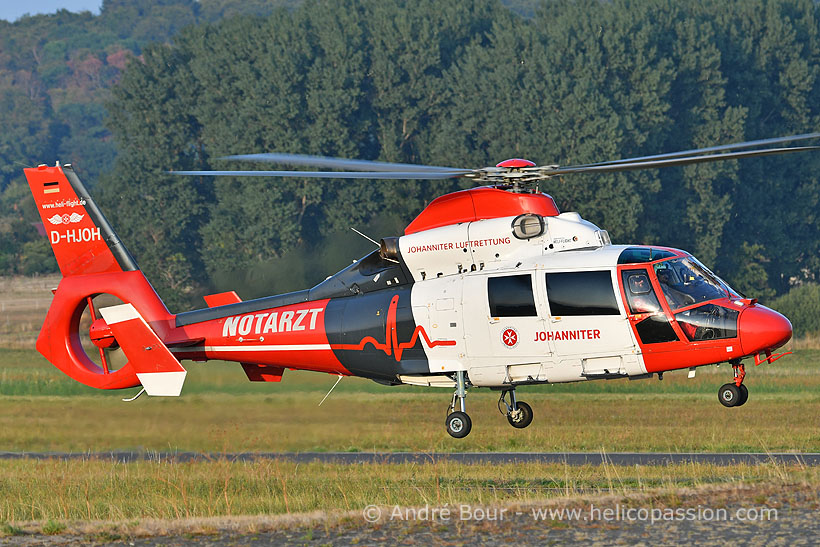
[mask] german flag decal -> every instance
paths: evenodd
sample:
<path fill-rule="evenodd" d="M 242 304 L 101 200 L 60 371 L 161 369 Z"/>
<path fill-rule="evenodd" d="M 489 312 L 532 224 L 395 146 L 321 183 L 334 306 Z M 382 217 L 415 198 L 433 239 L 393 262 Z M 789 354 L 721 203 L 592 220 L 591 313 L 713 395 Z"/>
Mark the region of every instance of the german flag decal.
<path fill-rule="evenodd" d="M 58 182 L 46 182 L 43 184 L 44 188 L 44 194 L 48 194 L 57 193 L 60 191 L 59 184 Z"/>

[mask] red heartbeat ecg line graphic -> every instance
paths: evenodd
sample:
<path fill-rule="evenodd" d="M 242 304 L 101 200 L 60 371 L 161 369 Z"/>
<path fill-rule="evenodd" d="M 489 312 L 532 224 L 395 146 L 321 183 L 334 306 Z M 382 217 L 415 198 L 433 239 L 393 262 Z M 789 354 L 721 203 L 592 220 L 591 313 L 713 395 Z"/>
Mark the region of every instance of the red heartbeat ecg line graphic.
<path fill-rule="evenodd" d="M 428 347 L 432 348 L 439 346 L 452 346 L 456 345 L 456 340 L 443 340 L 431 341 L 424 328 L 420 325 L 416 327 L 409 341 L 405 343 L 398 343 L 397 336 L 396 320 L 399 295 L 394 295 L 389 306 L 386 323 L 385 343 L 379 343 L 374 337 L 370 336 L 365 337 L 357 344 L 345 344 L 333 345 L 333 349 L 359 351 L 363 351 L 367 344 L 372 344 L 375 348 L 384 352 L 389 356 L 393 354 L 396 361 L 400 361 L 404 350 L 414 347 L 419 337 L 423 338 Z"/>

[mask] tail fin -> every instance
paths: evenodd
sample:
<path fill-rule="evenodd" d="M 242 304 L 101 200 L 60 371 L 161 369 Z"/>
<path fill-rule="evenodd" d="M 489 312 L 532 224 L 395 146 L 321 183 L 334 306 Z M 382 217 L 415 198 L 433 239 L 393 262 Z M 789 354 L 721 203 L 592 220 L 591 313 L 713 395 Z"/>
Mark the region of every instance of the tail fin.
<path fill-rule="evenodd" d="M 24 170 L 50 242 L 54 251 L 61 273 L 66 277 L 74 275 L 121 272 L 138 270 L 136 262 L 121 242 L 85 187 L 70 166 L 41 166 Z"/>
<path fill-rule="evenodd" d="M 63 277 L 58 287 L 37 341 L 37 349 L 45 358 L 72 378 L 89 386 L 104 389 L 135 387 L 141 383 L 134 365 L 130 362 L 118 370 L 109 370 L 104 351 L 111 343 L 110 326 L 97 316 L 92 300 L 97 295 L 110 294 L 130 305 L 160 340 L 165 338 L 173 325 L 173 317 L 138 267 L 74 171 L 68 166 L 52 167 L 43 166 L 24 170 Z M 93 362 L 84 349 L 80 335 L 80 320 L 87 308 L 94 319 L 92 340 L 99 348 L 102 366 Z"/>

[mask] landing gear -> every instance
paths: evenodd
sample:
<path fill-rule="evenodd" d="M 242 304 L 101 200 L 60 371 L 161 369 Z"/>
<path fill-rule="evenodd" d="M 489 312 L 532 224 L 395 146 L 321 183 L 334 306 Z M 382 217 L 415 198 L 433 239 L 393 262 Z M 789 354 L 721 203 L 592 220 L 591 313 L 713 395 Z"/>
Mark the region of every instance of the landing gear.
<path fill-rule="evenodd" d="M 740 394 L 740 398 L 736 406 L 742 406 L 748 399 L 748 388 L 744 385 L 746 384 L 742 384 L 739 386 Z"/>
<path fill-rule="evenodd" d="M 455 438 L 464 438 L 470 433 L 472 425 L 471 419 L 466 412 L 466 399 L 467 381 L 465 371 L 459 371 L 455 373 L 456 387 L 446 418 L 446 427 L 448 434 Z M 501 393 L 498 403 L 499 412 L 506 415 L 509 424 L 516 428 L 523 429 L 530 425 L 533 419 L 533 410 L 526 402 L 517 401 L 514 388 L 505 388 Z M 509 402 L 506 400 L 509 393 Z"/>
<path fill-rule="evenodd" d="M 451 413 L 447 416 L 446 423 L 447 432 L 454 438 L 464 438 L 471 432 L 471 420 L 465 412 L 456 411 Z"/>
<path fill-rule="evenodd" d="M 456 371 L 456 389 L 450 406 L 448 412 L 446 423 L 447 432 L 454 438 L 464 438 L 470 433 L 472 425 L 471 420 L 466 412 L 466 384 L 464 371 Z M 455 410 L 458 405 L 459 410 Z"/>
<path fill-rule="evenodd" d="M 515 389 L 503 390 L 498 403 L 499 410 L 502 414 L 506 414 L 508 421 L 513 427 L 521 429 L 525 428 L 530 425 L 533 419 L 533 412 L 530 406 L 526 403 L 522 401 L 516 401 Z M 506 396 L 509 392 L 510 396 L 510 403 L 507 403 Z"/>
<path fill-rule="evenodd" d="M 723 385 L 719 390 L 718 396 L 719 400 L 724 406 L 729 407 L 742 406 L 748 399 L 748 388 L 742 383 L 745 376 L 745 366 L 738 360 L 731 363 L 734 374 L 734 381 Z"/>
<path fill-rule="evenodd" d="M 741 396 L 740 388 L 739 388 L 733 383 L 727 383 L 720 387 L 718 395 L 719 400 L 724 406 L 729 407 L 738 406 Z"/>

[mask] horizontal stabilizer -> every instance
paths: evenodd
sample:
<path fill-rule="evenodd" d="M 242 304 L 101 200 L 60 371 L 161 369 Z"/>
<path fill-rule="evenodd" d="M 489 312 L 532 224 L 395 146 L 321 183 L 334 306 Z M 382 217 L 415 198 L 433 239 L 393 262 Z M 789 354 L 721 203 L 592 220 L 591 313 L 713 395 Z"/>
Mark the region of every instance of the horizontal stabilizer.
<path fill-rule="evenodd" d="M 139 380 L 149 396 L 179 396 L 186 376 L 187 372 L 132 305 L 124 304 L 100 309 L 100 313 L 113 332 L 114 336 L 134 369 Z"/>
<path fill-rule="evenodd" d="M 231 304 L 240 303 L 241 299 L 234 290 L 226 292 L 204 296 L 207 305 L 211 308 Z"/>
<path fill-rule="evenodd" d="M 242 362 L 241 364 L 249 380 L 253 382 L 280 382 L 284 373 L 284 368 L 270 365 Z"/>

